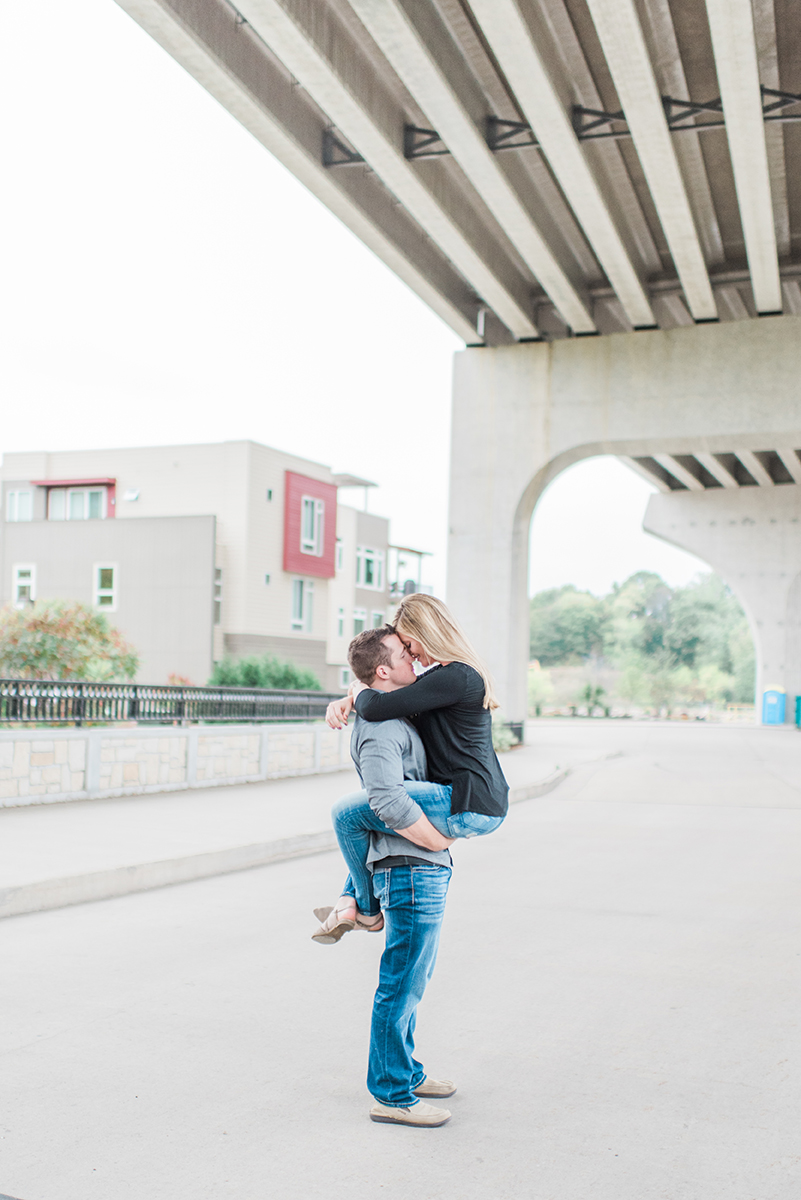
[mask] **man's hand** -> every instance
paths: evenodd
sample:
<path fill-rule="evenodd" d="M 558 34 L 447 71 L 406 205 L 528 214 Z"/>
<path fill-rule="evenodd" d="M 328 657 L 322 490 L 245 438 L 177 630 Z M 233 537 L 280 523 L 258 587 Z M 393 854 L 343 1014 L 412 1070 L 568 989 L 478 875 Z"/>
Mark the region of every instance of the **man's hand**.
<path fill-rule="evenodd" d="M 432 851 L 440 851 L 448 848 L 456 839 L 443 837 L 427 818 L 423 815 L 409 827 L 395 831 L 398 835 L 403 837 L 417 845 Z"/>
<path fill-rule="evenodd" d="M 332 701 L 327 707 L 325 719 L 327 724 L 333 729 L 340 729 L 348 724 L 348 716 L 352 710 L 353 706 L 352 698 L 348 695 L 340 700 Z"/>

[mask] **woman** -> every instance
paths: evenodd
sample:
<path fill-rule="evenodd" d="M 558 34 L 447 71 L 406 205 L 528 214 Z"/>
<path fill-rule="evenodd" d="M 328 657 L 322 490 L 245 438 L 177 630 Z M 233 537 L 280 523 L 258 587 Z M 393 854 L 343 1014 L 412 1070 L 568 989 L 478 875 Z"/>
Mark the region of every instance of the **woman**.
<path fill-rule="evenodd" d="M 503 820 L 508 809 L 508 787 L 492 745 L 492 710 L 497 707 L 489 675 L 453 616 L 442 602 L 426 594 L 413 594 L 403 599 L 396 613 L 394 630 L 413 658 L 427 670 L 411 686 L 384 693 L 356 681 L 347 697 L 328 706 L 326 719 L 331 728 L 341 728 L 353 707 L 366 722 L 406 718 L 414 725 L 424 745 L 428 766 L 427 779 L 437 785 L 407 783 L 406 788 L 442 839 L 441 849 L 455 838 L 485 835 L 496 830 Z M 317 910 L 318 916 L 328 913 L 313 938 L 324 943 L 338 940 L 349 928 L 381 929 L 383 921 L 370 887 L 366 862 L 371 830 L 383 829 L 362 793 L 356 803 L 339 804 L 334 811 L 334 826 L 350 871 L 343 893 L 333 910 Z"/>

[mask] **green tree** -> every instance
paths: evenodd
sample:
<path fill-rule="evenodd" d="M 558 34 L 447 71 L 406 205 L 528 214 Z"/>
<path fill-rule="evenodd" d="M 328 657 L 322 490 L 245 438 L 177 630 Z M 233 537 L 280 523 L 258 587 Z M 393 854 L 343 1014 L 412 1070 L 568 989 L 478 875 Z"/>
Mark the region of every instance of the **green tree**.
<path fill-rule="evenodd" d="M 609 596 L 605 598 L 608 611 L 604 649 L 605 656 L 614 660 L 631 653 L 648 657 L 659 654 L 664 648 L 672 591 L 659 575 L 648 572 L 637 572 L 621 585 L 615 585 Z"/>
<path fill-rule="evenodd" d="M 312 671 L 297 666 L 291 662 L 280 660 L 271 655 L 245 657 L 238 659 L 226 658 L 215 665 L 209 684 L 215 686 L 279 689 L 290 690 L 321 690 L 321 683 Z"/>
<path fill-rule="evenodd" d="M 561 588 L 545 591 L 532 598 L 530 608 L 530 655 L 544 666 L 577 661 L 600 652 L 603 646 L 606 620 L 606 609 L 602 601 L 588 592 L 581 592 L 570 584 Z"/>
<path fill-rule="evenodd" d="M 538 659 L 549 666 L 568 666 L 593 655 L 619 673 L 617 688 L 623 698 L 650 708 L 670 710 L 678 703 L 752 702 L 755 672 L 753 644 L 745 614 L 735 596 L 719 577 L 711 573 L 700 575 L 684 587 L 672 588 L 655 573 L 638 572 L 600 599 L 570 587 L 548 590 L 531 600 L 531 646 Z M 582 693 L 581 700 L 589 705 L 593 698 Z"/>
<path fill-rule="evenodd" d="M 45 601 L 20 609 L 8 606 L 0 612 L 0 672 L 5 678 L 66 680 L 108 682 L 122 681 L 134 678 L 139 664 L 138 653 L 108 621 L 105 615 L 77 602 Z"/>

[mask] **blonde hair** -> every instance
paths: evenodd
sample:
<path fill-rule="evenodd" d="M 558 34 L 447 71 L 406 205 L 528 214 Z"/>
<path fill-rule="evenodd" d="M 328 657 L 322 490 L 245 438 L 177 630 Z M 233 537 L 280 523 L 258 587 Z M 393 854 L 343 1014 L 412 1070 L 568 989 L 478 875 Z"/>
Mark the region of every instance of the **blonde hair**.
<path fill-rule="evenodd" d="M 491 678 L 485 666 L 474 650 L 467 637 L 444 603 L 436 598 L 422 593 L 415 593 L 405 597 L 401 602 L 394 617 L 393 625 L 399 636 L 412 638 L 419 642 L 428 658 L 440 662 L 458 661 L 475 668 L 484 682 L 484 707 L 491 710 L 498 707 Z"/>

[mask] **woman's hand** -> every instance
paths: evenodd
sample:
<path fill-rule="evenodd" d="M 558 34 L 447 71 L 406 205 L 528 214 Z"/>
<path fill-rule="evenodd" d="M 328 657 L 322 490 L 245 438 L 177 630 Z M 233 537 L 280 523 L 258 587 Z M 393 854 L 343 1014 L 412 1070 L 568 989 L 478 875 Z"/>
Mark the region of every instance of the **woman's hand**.
<path fill-rule="evenodd" d="M 333 729 L 339 729 L 348 724 L 348 716 L 352 710 L 353 706 L 352 696 L 348 695 L 339 700 L 333 701 L 327 706 L 325 719 L 327 724 Z"/>

